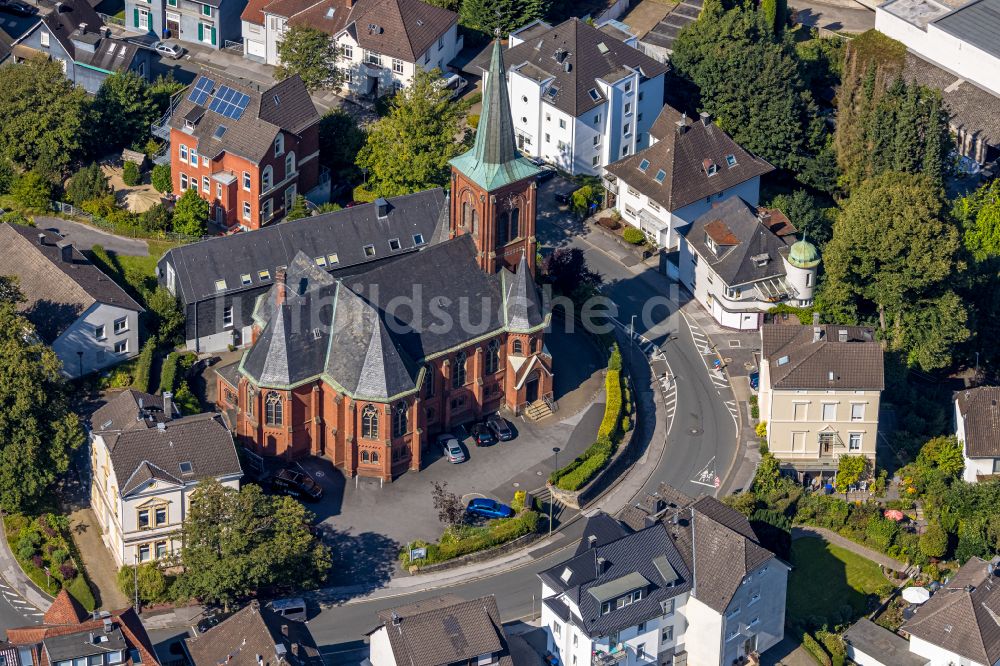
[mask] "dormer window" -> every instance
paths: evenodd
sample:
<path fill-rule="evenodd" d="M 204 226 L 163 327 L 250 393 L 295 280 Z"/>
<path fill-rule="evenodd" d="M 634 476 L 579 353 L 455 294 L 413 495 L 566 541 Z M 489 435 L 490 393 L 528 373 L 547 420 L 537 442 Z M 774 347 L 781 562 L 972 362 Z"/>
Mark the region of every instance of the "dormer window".
<path fill-rule="evenodd" d="M 704 168 L 706 172 L 709 177 L 716 175 L 718 171 L 718 167 L 715 163 L 710 160 L 706 159 L 703 163 Z"/>
<path fill-rule="evenodd" d="M 763 254 L 758 254 L 751 257 L 751 261 L 753 262 L 756 267 L 763 267 L 767 265 L 770 258 L 768 254 L 762 253 Z"/>
<path fill-rule="evenodd" d="M 707 232 L 705 235 L 705 243 L 711 252 L 717 255 L 719 251 L 719 246 L 711 236 Z"/>

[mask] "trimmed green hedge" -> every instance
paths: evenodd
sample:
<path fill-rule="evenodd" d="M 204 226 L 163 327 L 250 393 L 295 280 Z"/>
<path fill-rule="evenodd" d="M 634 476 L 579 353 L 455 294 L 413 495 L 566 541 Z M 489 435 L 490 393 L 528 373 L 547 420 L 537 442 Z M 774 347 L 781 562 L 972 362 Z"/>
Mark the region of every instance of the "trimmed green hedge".
<path fill-rule="evenodd" d="M 801 642 L 802 646 L 813 658 L 817 663 L 823 666 L 832 666 L 831 658 L 824 648 L 807 632 L 803 632 Z"/>
<path fill-rule="evenodd" d="M 623 239 L 628 243 L 635 245 L 640 245 L 645 243 L 646 239 L 642 231 L 634 227 L 628 227 L 622 232 Z"/>
<path fill-rule="evenodd" d="M 150 337 L 143 346 L 136 363 L 133 382 L 134 388 L 139 391 L 149 393 L 150 385 L 151 371 L 156 349 L 156 337 Z"/>
<path fill-rule="evenodd" d="M 167 357 L 162 366 L 159 388 L 161 392 L 168 391 L 176 391 L 185 371 L 192 365 L 197 358 L 197 355 L 191 352 L 171 352 Z M 180 378 L 177 373 L 181 373 Z"/>
<path fill-rule="evenodd" d="M 409 553 L 411 547 L 427 547 L 427 557 L 416 564 L 425 565 L 442 562 L 504 544 L 537 531 L 539 513 L 529 509 L 512 518 L 491 520 L 485 527 L 459 527 L 446 529 L 438 543 L 432 543 L 417 541 L 407 545 L 400 553 L 400 561 L 404 567 L 410 566 Z"/>
<path fill-rule="evenodd" d="M 605 381 L 606 399 L 605 410 L 603 418 L 598 431 L 598 438 L 605 437 L 613 439 L 619 431 L 622 413 L 622 396 L 620 370 L 608 370 Z"/>

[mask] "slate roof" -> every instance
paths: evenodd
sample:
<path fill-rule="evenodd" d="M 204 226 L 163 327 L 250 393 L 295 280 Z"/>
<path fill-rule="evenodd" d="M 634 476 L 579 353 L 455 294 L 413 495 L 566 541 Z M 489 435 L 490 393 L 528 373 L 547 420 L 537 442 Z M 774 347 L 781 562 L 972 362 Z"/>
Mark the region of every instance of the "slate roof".
<path fill-rule="evenodd" d="M 322 658 L 306 623 L 286 620 L 255 600 L 247 606 L 216 626 L 195 637 L 184 639 L 187 650 L 195 666 L 218 666 L 223 663 L 232 666 L 321 666 Z"/>
<path fill-rule="evenodd" d="M 1000 33 L 1000 0 L 974 0 L 934 20 L 933 24 L 938 28 L 1000 59 L 1000 42 L 997 38 Z"/>
<path fill-rule="evenodd" d="M 536 329 L 544 323 L 544 314 L 541 296 L 534 283 L 527 261 L 526 257 L 523 253 L 516 274 L 504 269 L 501 275 L 505 292 L 504 295 L 506 326 L 509 331 L 520 332 L 528 332 Z"/>
<path fill-rule="evenodd" d="M 814 326 L 766 324 L 761 329 L 763 361 L 769 365 L 771 389 L 882 390 L 884 385 L 883 351 L 880 343 L 874 340 L 872 329 L 859 326 L 819 325 L 821 335 L 819 341 L 814 342 Z M 841 331 L 846 331 L 846 342 L 839 341 Z"/>
<path fill-rule="evenodd" d="M 966 455 L 971 458 L 982 457 L 1000 457 L 1000 387 L 985 386 L 958 391 L 954 398 L 964 421 Z"/>
<path fill-rule="evenodd" d="M 792 233 L 795 228 L 778 227 L 783 235 L 776 234 L 772 229 L 769 218 L 738 196 L 731 196 L 715 205 L 679 231 L 698 254 L 726 284 L 733 287 L 757 282 L 766 279 L 784 276 L 786 272 L 782 258 L 796 238 Z M 719 251 L 715 251 L 708 245 L 706 237 L 711 237 Z M 769 258 L 762 266 L 754 259 L 760 259 L 763 254 Z"/>
<path fill-rule="evenodd" d="M 214 160 L 224 152 L 240 156 L 258 164 L 272 149 L 275 137 L 280 130 L 297 135 L 319 121 L 319 115 L 300 77 L 296 74 L 267 88 L 252 81 L 235 77 L 218 70 L 201 68 L 192 88 L 204 77 L 215 82 L 210 94 L 200 105 L 191 100 L 190 90 L 184 91 L 171 117 L 170 127 L 191 136 L 191 145 L 196 145 L 199 153 Z M 216 93 L 224 85 L 249 97 L 246 109 L 238 119 L 224 116 L 208 109 Z M 193 128 L 188 127 L 186 119 L 193 110 L 199 118 Z M 216 130 L 222 126 L 226 128 L 218 139 Z"/>
<path fill-rule="evenodd" d="M 140 47 L 128 41 L 102 35 L 104 28 L 104 24 L 99 15 L 86 0 L 63 0 L 59 3 L 39 2 L 40 14 L 40 22 L 59 42 L 68 54 L 77 62 L 108 72 L 127 71 Z M 79 26 L 86 23 L 86 31 L 81 31 Z"/>
<path fill-rule="evenodd" d="M 666 72 L 668 67 L 611 35 L 574 17 L 554 27 L 541 23 L 529 26 L 527 31 L 512 33 L 526 41 L 503 51 L 503 61 L 508 71 L 515 71 L 529 64 L 553 80 L 550 85 L 558 89 L 554 95 L 545 94 L 546 102 L 571 115 L 577 117 L 606 102 L 602 93 L 596 101 L 588 92 L 597 85 L 598 80 L 614 83 L 638 68 L 646 78 L 654 78 Z M 473 61 L 484 71 L 489 67 L 482 54 Z M 556 60 L 556 51 L 568 52 L 564 59 Z"/>
<path fill-rule="evenodd" d="M 359 266 L 409 253 L 418 248 L 414 237 L 420 235 L 426 245 L 435 242 L 441 227 L 447 227 L 448 199 L 443 189 L 434 189 L 389 199 L 388 215 L 379 220 L 376 205 L 371 203 L 228 236 L 213 238 L 171 249 L 159 261 L 161 281 L 168 263 L 174 267 L 178 287 L 177 296 L 186 304 L 213 298 L 221 294 L 216 289 L 216 280 L 225 279 L 227 287 L 224 293 L 229 294 L 273 284 L 278 266 L 288 266 L 300 250 L 311 258 L 337 256 L 337 264 L 327 261 L 326 269 L 336 273 L 356 272 Z M 397 238 L 401 249 L 393 250 L 388 243 Z M 366 256 L 365 249 L 369 245 L 374 246 L 374 257 Z M 269 279 L 261 280 L 258 273 L 261 269 L 268 271 Z M 243 285 L 242 275 L 249 275 L 250 284 Z"/>
<path fill-rule="evenodd" d="M 127 293 L 75 248 L 72 252 L 72 263 L 62 262 L 59 244 L 63 242 L 61 235 L 38 228 L 0 223 L 0 245 L 5 249 L 0 254 L 0 275 L 16 276 L 21 290 L 27 300 L 21 307 L 42 338 L 50 344 L 95 303 L 102 303 L 140 312 L 144 310 Z M 40 245 L 38 241 L 39 235 L 44 235 L 46 244 Z"/>
<path fill-rule="evenodd" d="M 158 661 L 150 639 L 141 621 L 132 608 L 109 611 L 106 618 L 94 619 L 88 614 L 80 622 L 50 623 L 46 620 L 43 624 L 24 627 L 7 629 L 7 639 L 13 646 L 32 647 L 34 666 L 50 666 L 48 649 L 58 650 L 62 654 L 68 654 L 69 647 L 80 656 L 93 653 L 88 647 L 95 647 L 91 640 L 91 635 L 97 633 L 103 634 L 105 619 L 111 621 L 117 639 L 123 641 L 125 648 L 135 648 L 138 652 L 143 666 L 159 666 Z M 127 649 L 122 666 L 139 666 L 139 662 L 133 662 Z"/>
<path fill-rule="evenodd" d="M 647 148 L 607 166 L 606 171 L 670 211 L 674 211 L 774 170 L 771 165 L 743 148 L 714 123 L 704 119 L 693 120 L 667 104 L 654 122 L 650 133 L 657 141 Z M 706 164 L 714 164 L 717 168 L 715 175 L 708 176 Z M 737 160 L 735 166 L 729 167 L 726 158 L 731 155 Z M 665 172 L 661 183 L 656 179 L 659 171 Z M 687 129 L 682 133 L 678 131 L 678 121 Z M 643 171 L 639 166 L 648 161 L 648 167 Z"/>
<path fill-rule="evenodd" d="M 494 596 L 490 595 L 467 601 L 451 594 L 395 608 L 379 611 L 378 616 L 381 626 L 368 635 L 384 628 L 397 664 L 409 666 L 438 666 L 474 660 L 481 655 L 492 653 L 498 657 L 500 666 L 512 666 L 512 660 Z"/>
<path fill-rule="evenodd" d="M 92 432 L 102 438 L 108 449 L 120 494 L 126 496 L 151 478 L 178 485 L 193 483 L 203 479 L 243 474 L 231 434 L 219 415 L 210 413 L 170 419 L 164 417 L 162 397 L 129 390 L 120 394 L 96 412 L 91 419 Z M 191 472 L 181 470 L 181 463 L 191 463 Z"/>
<path fill-rule="evenodd" d="M 919 607 L 913 617 L 902 626 L 902 630 L 943 649 L 955 653 L 979 664 L 993 664 L 1000 660 L 1000 579 L 994 572 L 995 564 L 973 557 L 963 565 L 948 584 L 937 591 L 926 603 Z"/>
<path fill-rule="evenodd" d="M 929 663 L 929 659 L 910 652 L 908 641 L 897 634 L 874 623 L 866 618 L 861 618 L 842 635 L 845 643 L 857 650 L 875 659 L 878 663 L 896 666 L 925 666 Z"/>

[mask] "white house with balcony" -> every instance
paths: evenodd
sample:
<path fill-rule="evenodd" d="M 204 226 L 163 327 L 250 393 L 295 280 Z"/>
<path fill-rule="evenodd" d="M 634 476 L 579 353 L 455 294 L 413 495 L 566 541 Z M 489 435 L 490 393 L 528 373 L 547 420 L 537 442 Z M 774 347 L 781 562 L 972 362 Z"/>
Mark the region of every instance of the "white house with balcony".
<path fill-rule="evenodd" d="M 296 25 L 316 28 L 328 34 L 338 47 L 338 66 L 343 75 L 342 91 L 359 96 L 378 97 L 407 87 L 417 71 L 438 69 L 444 72 L 463 47 L 463 41 L 458 32 L 458 14 L 418 0 L 270 0 L 251 0 L 243 11 L 242 18 L 245 58 L 273 65 L 280 64 L 278 46 L 289 27 Z"/>
<path fill-rule="evenodd" d="M 759 201 L 760 177 L 774 170 L 772 166 L 743 148 L 703 113 L 696 121 L 668 105 L 663 107 L 651 129 L 651 144 L 647 149 L 607 165 L 604 174 L 604 184 L 608 194 L 608 205 L 619 212 L 624 222 L 643 231 L 651 243 L 669 249 L 677 247 L 680 239 L 677 230 L 711 209 L 714 204 L 730 197 L 738 197 L 755 206 Z"/>
<path fill-rule="evenodd" d="M 210 478 L 236 490 L 243 474 L 231 434 L 219 415 L 210 413 L 181 417 L 169 392 L 159 396 L 128 390 L 116 396 L 94 413 L 90 422 L 91 471 L 91 503 L 106 545 L 118 566 L 154 561 L 170 561 L 180 550 L 179 533 L 189 510 L 191 495 L 200 481 Z"/>
<path fill-rule="evenodd" d="M 503 56 L 507 73 L 512 118 L 518 148 L 525 155 L 548 162 L 572 174 L 599 175 L 605 165 L 648 146 L 650 128 L 663 103 L 665 66 L 636 49 L 636 40 L 616 21 L 594 27 L 574 17 L 556 26 L 536 21 L 512 33 Z M 489 52 L 472 62 L 487 76 Z"/>
<path fill-rule="evenodd" d="M 588 520 L 580 546 L 571 558 L 539 574 L 542 585 L 541 625 L 548 634 L 548 650 L 563 664 L 579 666 L 637 666 L 641 664 L 691 664 L 724 666 L 759 663 L 759 654 L 782 640 L 788 567 L 761 545 L 745 517 L 709 496 L 692 501 L 669 488 L 669 499 L 660 493 L 650 496 L 646 514 L 631 506 L 619 521 L 601 512 Z"/>
<path fill-rule="evenodd" d="M 717 203 L 690 224 L 679 229 L 680 242 L 678 268 L 680 280 L 720 325 L 737 330 L 756 330 L 761 326 L 765 312 L 779 303 L 786 303 L 795 307 L 812 306 L 820 261 L 816 248 L 806 240 L 796 240 L 796 229 L 781 211 L 752 206 L 738 196 L 732 196 Z"/>

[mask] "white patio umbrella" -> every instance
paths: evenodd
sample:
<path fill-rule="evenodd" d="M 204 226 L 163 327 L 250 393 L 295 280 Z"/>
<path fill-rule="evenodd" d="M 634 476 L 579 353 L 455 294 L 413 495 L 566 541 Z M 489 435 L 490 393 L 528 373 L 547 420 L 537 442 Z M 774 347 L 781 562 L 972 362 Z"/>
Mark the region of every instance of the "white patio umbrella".
<path fill-rule="evenodd" d="M 929 591 L 922 587 L 909 587 L 903 590 L 902 595 L 903 599 L 911 603 L 921 604 L 927 601 L 931 596 Z"/>

